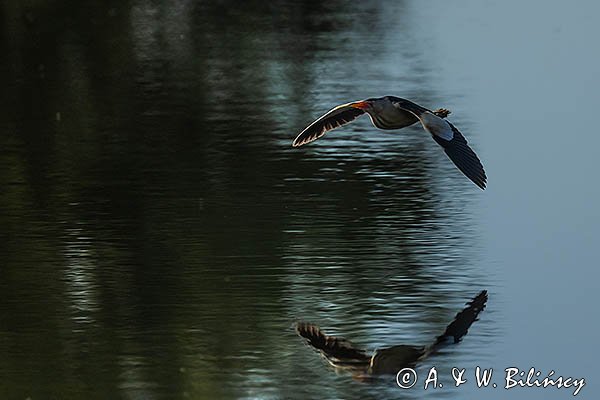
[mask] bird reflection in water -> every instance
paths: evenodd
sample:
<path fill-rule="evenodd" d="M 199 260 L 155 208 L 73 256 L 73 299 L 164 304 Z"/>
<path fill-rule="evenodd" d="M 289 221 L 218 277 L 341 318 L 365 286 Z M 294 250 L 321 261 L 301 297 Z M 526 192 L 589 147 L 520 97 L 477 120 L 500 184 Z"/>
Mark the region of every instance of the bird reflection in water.
<path fill-rule="evenodd" d="M 402 345 L 397 345 L 382 349 L 377 349 L 370 355 L 363 349 L 357 347 L 346 339 L 327 335 L 316 325 L 305 322 L 299 322 L 295 324 L 295 329 L 298 335 L 305 339 L 306 343 L 316 350 L 337 370 L 344 370 L 350 372 L 355 379 L 363 381 L 369 381 L 376 376 L 395 374 L 403 368 L 412 367 L 448 344 L 460 342 L 485 306 L 488 299 L 487 291 L 484 290 L 467 303 L 465 308 L 458 313 L 442 334 L 436 337 L 433 343 L 424 346 Z"/>

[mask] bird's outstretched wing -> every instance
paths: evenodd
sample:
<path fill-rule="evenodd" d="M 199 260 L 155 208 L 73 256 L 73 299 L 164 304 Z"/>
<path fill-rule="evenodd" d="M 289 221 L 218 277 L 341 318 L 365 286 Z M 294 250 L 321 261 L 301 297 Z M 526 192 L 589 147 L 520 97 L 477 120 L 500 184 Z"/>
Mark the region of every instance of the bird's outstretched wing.
<path fill-rule="evenodd" d="M 484 190 L 488 181 L 483 167 L 479 159 L 473 150 L 469 146 L 466 140 L 457 128 L 444 118 L 449 114 L 448 110 L 440 109 L 432 112 L 414 103 L 404 99 L 396 98 L 394 105 L 398 108 L 411 112 L 419 119 L 424 129 L 430 133 L 435 141 L 442 147 L 447 155 L 460 171 L 479 187 Z"/>
<path fill-rule="evenodd" d="M 439 345 L 446 341 L 447 338 L 453 338 L 454 343 L 458 343 L 467 332 L 470 327 L 477 319 L 480 312 L 484 310 L 488 298 L 487 291 L 484 290 L 471 300 L 463 310 L 458 313 L 455 318 L 447 327 L 443 334 L 436 338 L 435 345 Z"/>
<path fill-rule="evenodd" d="M 353 103 L 348 103 L 337 106 L 319 118 L 302 131 L 293 141 L 293 147 L 297 147 L 313 141 L 319 138 L 329 131 L 335 129 L 352 121 L 365 113 L 363 109 L 353 107 Z"/>
<path fill-rule="evenodd" d="M 363 350 L 355 347 L 352 343 L 345 339 L 326 335 L 318 326 L 304 322 L 298 322 L 295 326 L 296 333 L 305 339 L 307 343 L 322 354 L 330 364 L 337 368 L 365 369 L 369 366 L 370 358 Z"/>
<path fill-rule="evenodd" d="M 475 152 L 468 146 L 467 141 L 457 128 L 448 121 L 428 111 L 425 111 L 415 115 L 417 115 L 426 131 L 430 133 L 435 141 L 442 147 L 447 155 L 460 171 L 479 187 L 484 190 L 487 182 L 487 178 L 483 167 Z"/>
<path fill-rule="evenodd" d="M 453 135 L 450 140 L 440 136 L 432 135 L 433 139 L 442 147 L 447 155 L 462 173 L 478 186 L 482 189 L 486 189 L 487 177 L 481 162 L 475 153 L 470 147 L 465 138 L 456 127 L 449 122 L 445 121 L 450 126 Z"/>

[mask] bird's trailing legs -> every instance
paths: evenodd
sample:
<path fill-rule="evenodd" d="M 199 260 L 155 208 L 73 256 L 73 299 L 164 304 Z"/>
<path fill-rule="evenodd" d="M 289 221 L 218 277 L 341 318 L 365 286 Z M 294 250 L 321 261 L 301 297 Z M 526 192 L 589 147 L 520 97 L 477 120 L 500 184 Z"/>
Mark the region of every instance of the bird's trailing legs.
<path fill-rule="evenodd" d="M 444 108 L 440 108 L 432 112 L 439 117 L 444 118 L 446 118 L 452 112 L 449 110 Z"/>

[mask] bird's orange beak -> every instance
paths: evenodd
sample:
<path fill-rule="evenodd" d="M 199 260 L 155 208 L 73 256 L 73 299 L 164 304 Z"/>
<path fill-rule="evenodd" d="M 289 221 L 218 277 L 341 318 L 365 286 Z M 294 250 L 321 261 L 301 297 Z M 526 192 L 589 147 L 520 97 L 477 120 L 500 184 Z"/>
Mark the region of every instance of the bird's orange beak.
<path fill-rule="evenodd" d="M 368 101 L 360 101 L 358 102 L 353 103 L 350 105 L 354 108 L 365 110 L 370 106 Z"/>

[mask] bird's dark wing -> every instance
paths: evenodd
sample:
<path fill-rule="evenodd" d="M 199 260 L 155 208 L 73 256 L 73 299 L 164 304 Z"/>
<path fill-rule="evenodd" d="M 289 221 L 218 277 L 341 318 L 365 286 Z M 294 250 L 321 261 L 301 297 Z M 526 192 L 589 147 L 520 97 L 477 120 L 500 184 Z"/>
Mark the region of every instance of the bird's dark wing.
<path fill-rule="evenodd" d="M 365 113 L 363 109 L 353 107 L 351 102 L 350 103 L 337 106 L 312 123 L 299 134 L 294 140 L 292 146 L 297 147 L 313 141 L 321 137 L 328 131 L 335 129 L 352 121 Z"/>
<path fill-rule="evenodd" d="M 452 137 L 450 140 L 439 135 L 432 134 L 433 139 L 442 147 L 447 155 L 462 173 L 478 186 L 482 189 L 486 189 L 487 177 L 483 167 L 479 159 L 473 150 L 469 146 L 467 141 L 454 125 L 447 121 L 445 121 L 450 127 L 452 131 Z"/>
<path fill-rule="evenodd" d="M 469 302 L 467 303 L 467 307 L 458 313 L 455 318 L 447 327 L 444 333 L 436 338 L 435 346 L 445 342 L 446 338 L 453 338 L 454 343 L 459 342 L 463 336 L 467 334 L 469 328 L 477 319 L 479 313 L 484 310 L 488 298 L 487 291 L 484 290 Z"/>
<path fill-rule="evenodd" d="M 326 335 L 318 326 L 308 323 L 300 322 L 295 325 L 296 332 L 307 341 L 308 344 L 320 352 L 334 367 L 339 368 L 364 369 L 368 367 L 370 361 L 370 357 L 366 355 L 365 351 L 357 348 L 350 342 L 345 339 Z"/>

